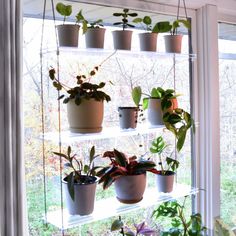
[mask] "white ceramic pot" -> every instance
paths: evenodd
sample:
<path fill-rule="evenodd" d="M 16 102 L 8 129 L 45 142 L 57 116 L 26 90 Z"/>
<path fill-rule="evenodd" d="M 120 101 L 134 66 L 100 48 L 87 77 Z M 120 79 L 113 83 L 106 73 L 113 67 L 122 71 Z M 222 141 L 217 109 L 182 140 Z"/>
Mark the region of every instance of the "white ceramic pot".
<path fill-rule="evenodd" d="M 120 128 L 123 129 L 136 128 L 137 124 L 138 114 L 138 107 L 118 107 L 119 117 Z"/>
<path fill-rule="evenodd" d="M 125 50 L 131 50 L 132 35 L 133 31 L 127 30 L 117 30 L 112 32 L 113 37 L 114 49 Z"/>
<path fill-rule="evenodd" d="M 94 133 L 99 132 L 102 130 L 102 126 L 104 109 L 104 105 L 103 101 L 97 101 L 94 99 L 88 99 L 90 100 L 83 99 L 80 105 L 76 105 L 74 101 L 75 100 L 70 100 L 67 104 L 67 113 L 70 131 L 76 133 Z"/>
<path fill-rule="evenodd" d="M 149 98 L 148 102 L 147 115 L 148 122 L 149 122 L 151 126 L 157 126 L 164 125 L 163 120 L 163 113 L 161 107 L 161 99 L 155 98 Z"/>
<path fill-rule="evenodd" d="M 141 33 L 139 34 L 140 46 L 140 50 L 143 51 L 152 51 L 156 52 L 157 48 L 157 40 L 158 34 L 156 33 Z"/>

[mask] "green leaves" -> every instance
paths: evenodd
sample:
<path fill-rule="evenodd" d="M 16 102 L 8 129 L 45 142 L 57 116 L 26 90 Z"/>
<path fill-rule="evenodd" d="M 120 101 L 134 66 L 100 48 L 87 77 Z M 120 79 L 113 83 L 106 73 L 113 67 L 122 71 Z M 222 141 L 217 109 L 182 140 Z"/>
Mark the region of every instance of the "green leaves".
<path fill-rule="evenodd" d="M 152 153 L 156 153 L 160 155 L 167 146 L 162 136 L 157 137 L 152 143 L 152 147 L 151 145 L 150 150 Z"/>
<path fill-rule="evenodd" d="M 79 24 L 77 23 L 82 23 L 83 35 L 87 30 L 88 26 L 87 25 L 88 22 L 87 21 L 84 17 L 82 13 L 82 10 L 81 10 L 77 13 L 76 18 L 76 23 Z"/>
<path fill-rule="evenodd" d="M 70 16 L 72 13 L 72 6 L 70 5 L 66 5 L 62 3 L 57 3 L 56 8 L 57 12 L 63 16 L 66 17 Z"/>
<path fill-rule="evenodd" d="M 131 17 L 135 17 L 139 14 L 135 13 L 131 13 L 130 14 L 129 9 L 126 8 L 125 10 L 124 8 L 122 13 L 113 13 L 113 16 L 117 17 L 121 17 L 122 18 L 121 21 L 113 23 L 113 25 L 122 25 L 123 30 L 125 30 L 125 28 L 130 27 L 134 28 L 135 26 L 129 23 L 128 18 Z"/>
<path fill-rule="evenodd" d="M 124 224 L 120 219 L 116 219 L 112 224 L 111 227 L 111 231 L 121 230 L 120 229 L 124 226 Z"/>
<path fill-rule="evenodd" d="M 134 102 L 137 107 L 139 106 L 141 98 L 142 92 L 141 88 L 142 87 L 138 86 L 132 89 L 132 97 Z"/>

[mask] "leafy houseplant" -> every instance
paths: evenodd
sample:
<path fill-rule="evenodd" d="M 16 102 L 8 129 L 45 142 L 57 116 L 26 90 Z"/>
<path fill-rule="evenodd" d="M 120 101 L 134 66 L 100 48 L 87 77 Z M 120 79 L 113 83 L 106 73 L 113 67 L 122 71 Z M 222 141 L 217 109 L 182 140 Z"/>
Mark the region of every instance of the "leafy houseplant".
<path fill-rule="evenodd" d="M 177 53 L 181 53 L 182 35 L 178 35 L 177 33 L 177 29 L 181 26 L 181 24 L 188 29 L 192 28 L 191 27 L 190 22 L 186 19 L 187 20 L 182 19 L 178 19 L 171 23 L 167 21 L 163 21 L 158 23 L 160 28 L 164 29 L 163 30 L 162 32 L 169 32 L 170 34 L 171 35 L 166 35 L 164 36 L 165 42 L 166 52 Z"/>
<path fill-rule="evenodd" d="M 161 205 L 153 212 L 153 216 L 157 219 L 161 217 L 167 217 L 171 218 L 171 222 L 172 228 L 162 232 L 161 236 L 201 236 L 205 235 L 206 227 L 202 226 L 202 219 L 200 214 L 199 213 L 195 214 L 192 214 L 189 219 L 187 219 L 184 212 L 185 208 L 186 196 L 183 204 L 180 204 L 176 201 L 170 201 L 166 202 Z"/>
<path fill-rule="evenodd" d="M 158 156 L 158 165 L 160 166 L 160 170 L 155 171 L 154 173 L 156 173 L 156 178 L 157 188 L 159 192 L 171 192 L 173 189 L 174 178 L 175 172 L 179 165 L 178 161 L 168 156 L 164 158 L 163 157 L 163 153 L 167 147 L 167 145 L 162 136 L 158 137 L 152 141 L 152 145 L 150 148 L 151 153 L 159 155 Z"/>
<path fill-rule="evenodd" d="M 145 16 L 142 18 L 136 18 L 132 21 L 135 23 L 140 23 L 144 28 L 147 32 L 145 33 L 141 33 L 139 34 L 140 44 L 140 50 L 143 51 L 156 51 L 157 45 L 157 41 L 158 33 L 166 32 L 164 31 L 166 30 L 168 26 L 167 22 L 165 25 L 164 23 L 162 24 L 157 23 L 153 25 L 153 24 L 152 20 L 150 16 Z"/>
<path fill-rule="evenodd" d="M 96 173 L 100 178 L 99 183 L 103 183 L 103 189 L 107 189 L 114 181 L 116 193 L 118 200 L 124 203 L 135 203 L 141 201 L 142 199 L 146 184 L 146 171 L 151 171 L 155 167 L 155 163 L 149 160 L 138 160 L 136 156 L 129 157 L 123 153 L 115 149 L 112 151 L 106 151 L 102 156 L 110 159 L 110 164 L 102 168 Z"/>
<path fill-rule="evenodd" d="M 136 17 L 138 14 L 130 11 L 129 9 L 123 9 L 123 12 L 119 13 L 113 13 L 113 16 L 117 17 L 121 17 L 121 21 L 119 21 L 112 24 L 116 26 L 121 25 L 122 27 L 122 31 L 118 30 L 112 32 L 113 35 L 114 47 L 116 49 L 130 50 L 131 49 L 132 31 L 128 30 L 124 30 L 129 27 L 133 28 L 135 27 L 134 25 L 129 23 L 129 17 Z"/>
<path fill-rule="evenodd" d="M 170 89 L 164 90 L 161 87 L 153 88 L 150 95 L 143 93 L 141 88 L 142 87 L 138 86 L 132 89 L 132 95 L 135 105 L 139 105 L 140 102 L 143 95 L 147 96 L 143 100 L 142 107 L 143 105 L 143 109 L 148 109 L 148 117 L 149 121 L 152 125 L 161 124 L 164 122 L 165 127 L 174 134 L 177 140 L 177 150 L 180 151 L 184 144 L 186 137 L 187 132 L 193 125 L 193 120 L 190 114 L 186 111 L 178 107 L 177 102 L 177 95 L 174 90 Z M 155 110 L 151 110 L 152 106 L 154 106 Z M 154 118 L 151 118 L 153 114 Z"/>
<path fill-rule="evenodd" d="M 85 215 L 92 213 L 94 207 L 94 203 L 96 187 L 97 184 L 96 169 L 99 168 L 94 166 L 94 160 L 96 157 L 95 153 L 95 149 L 94 145 L 90 150 L 89 155 L 89 164 L 84 164 L 82 160 L 77 158 L 76 154 L 72 154 L 70 145 L 67 150 L 67 153 L 63 153 L 53 152 L 54 154 L 63 158 L 67 161 L 66 166 L 72 169 L 69 175 L 66 176 L 63 180 L 63 184 L 66 196 L 66 200 L 68 208 L 70 214 L 74 214 Z"/>
<path fill-rule="evenodd" d="M 63 24 L 57 26 L 59 42 L 59 46 L 67 46 L 76 47 L 78 46 L 79 34 L 79 30 L 80 28 L 79 23 L 82 23 L 83 27 L 83 32 L 85 32 L 87 28 L 87 22 L 84 17 L 82 13 L 82 10 L 79 11 L 75 17 L 76 19 L 76 24 L 65 24 L 66 18 L 70 16 L 72 13 L 72 6 L 70 5 L 66 5 L 60 2 L 58 4 L 57 2 L 56 8 L 57 12 L 64 17 L 63 22 Z"/>
<path fill-rule="evenodd" d="M 149 236 L 151 234 L 155 233 L 156 231 L 148 227 L 145 222 L 141 222 L 140 224 L 134 224 L 134 226 L 135 230 L 133 230 L 129 227 L 125 225 L 120 216 L 119 215 L 119 219 L 114 220 L 111 226 L 111 231 L 115 231 L 119 230 L 120 234 L 123 236 L 135 236 L 144 235 Z"/>
<path fill-rule="evenodd" d="M 76 78 L 76 85 L 72 88 L 63 83 L 56 78 L 55 73 L 55 69 L 49 69 L 49 78 L 53 81 L 53 85 L 58 91 L 63 90 L 68 94 L 68 96 L 62 95 L 58 98 L 60 99 L 64 98 L 63 102 L 67 104 L 67 108 L 68 120 L 70 125 L 70 129 L 72 132 L 87 133 L 96 132 L 100 132 L 102 129 L 103 112 L 104 106 L 103 102 L 104 100 L 108 102 L 111 100 L 110 96 L 101 90 L 105 85 L 104 81 L 98 84 L 94 84 L 90 82 L 91 78 L 97 73 L 101 64 L 98 66 L 96 66 L 90 71 L 88 76 L 84 75 L 78 75 Z"/>

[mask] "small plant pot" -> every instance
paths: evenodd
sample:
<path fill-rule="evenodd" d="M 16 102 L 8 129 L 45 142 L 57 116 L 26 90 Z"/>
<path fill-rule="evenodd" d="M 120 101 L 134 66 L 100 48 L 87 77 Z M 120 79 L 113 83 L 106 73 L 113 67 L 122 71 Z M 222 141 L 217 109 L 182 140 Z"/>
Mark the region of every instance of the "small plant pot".
<path fill-rule="evenodd" d="M 165 44 L 165 48 L 167 53 L 181 53 L 182 41 L 182 37 L 184 36 L 180 35 L 166 35 L 164 36 Z"/>
<path fill-rule="evenodd" d="M 85 34 L 86 49 L 87 48 L 104 48 L 104 38 L 106 29 L 104 28 L 88 28 Z"/>
<path fill-rule="evenodd" d="M 125 50 L 131 50 L 131 46 L 132 36 L 133 31 L 127 30 L 117 30 L 112 32 L 113 37 L 114 49 Z"/>
<path fill-rule="evenodd" d="M 78 47 L 79 33 L 80 26 L 78 25 L 69 25 L 65 24 L 67 25 L 58 25 L 57 28 L 59 42 L 59 46 L 61 47 L 65 46 L 70 47 Z"/>
<path fill-rule="evenodd" d="M 165 175 L 157 174 L 156 175 L 156 184 L 158 192 L 161 192 L 168 193 L 173 191 L 174 180 L 175 172 L 171 171 L 167 171 Z"/>
<path fill-rule="evenodd" d="M 65 195 L 66 206 L 67 206 L 69 214 L 74 215 L 79 215 L 83 216 L 84 215 L 88 215 L 92 213 L 94 209 L 94 205 L 96 189 L 98 178 L 93 176 L 89 176 L 90 180 L 91 178 L 91 183 L 87 184 L 79 184 L 75 183 L 74 186 L 74 201 L 71 197 L 69 193 L 68 188 L 67 178 L 66 176 L 63 180 L 63 188 Z"/>
<path fill-rule="evenodd" d="M 117 179 L 116 179 L 114 184 L 117 198 L 120 202 L 128 204 L 136 203 L 142 200 L 143 199 L 143 195 L 146 187 L 146 173 L 144 173 L 142 174 L 136 175 L 132 175 L 122 176 Z"/>
<path fill-rule="evenodd" d="M 136 107 L 118 107 L 119 116 L 120 128 L 123 129 L 128 129 L 130 128 L 135 129 L 137 125 L 138 113 L 138 108 Z"/>
<path fill-rule="evenodd" d="M 151 51 L 156 52 L 157 48 L 157 40 L 158 34 L 156 33 L 141 33 L 139 34 L 140 46 L 140 50 L 143 51 Z"/>
<path fill-rule="evenodd" d="M 75 100 L 70 100 L 67 104 L 67 113 L 70 131 L 74 133 L 94 133 L 101 132 L 102 128 L 103 117 L 104 109 L 104 105 L 103 101 L 97 101 L 94 99 L 83 99 L 80 105 L 76 105 L 74 101 Z"/>
<path fill-rule="evenodd" d="M 149 122 L 151 126 L 157 126 L 164 125 L 163 118 L 163 113 L 161 107 L 161 100 L 156 98 L 149 98 L 147 112 L 147 116 L 148 122 Z"/>

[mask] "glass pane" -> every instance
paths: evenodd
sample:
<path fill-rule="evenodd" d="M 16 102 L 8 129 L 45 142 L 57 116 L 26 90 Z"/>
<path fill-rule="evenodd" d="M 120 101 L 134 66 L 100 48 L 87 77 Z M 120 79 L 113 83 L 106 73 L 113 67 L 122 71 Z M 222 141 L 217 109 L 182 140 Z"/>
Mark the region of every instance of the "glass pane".
<path fill-rule="evenodd" d="M 46 137 L 49 137 L 45 144 L 46 164 L 43 170 L 41 131 L 40 83 L 40 64 L 39 55 L 42 20 L 25 18 L 24 23 L 24 92 L 25 132 L 25 149 L 28 207 L 30 228 L 30 235 L 49 235 L 59 233 L 59 229 L 49 224 L 48 229 L 43 225 L 44 209 L 44 172 L 46 176 L 46 207 L 48 212 L 60 211 L 61 207 L 60 178 L 60 171 L 59 160 L 51 153 L 58 150 L 58 120 L 57 93 L 48 77 L 48 68 L 57 66 L 56 55 L 55 51 L 50 49 L 55 48 L 54 25 L 52 21 L 45 21 L 45 33 L 44 44 L 46 52 L 43 56 L 44 91 L 45 107 L 45 127 Z M 128 106 L 133 105 L 131 97 L 131 85 L 140 85 L 149 92 L 152 87 L 174 88 L 181 95 L 178 99 L 180 107 L 190 111 L 189 76 L 189 60 L 188 56 L 153 55 L 152 53 L 144 54 L 128 52 L 115 55 L 103 64 L 96 79 L 107 83 L 106 91 L 112 96 L 112 101 L 106 105 L 103 126 L 107 133 L 102 136 L 77 137 L 73 140 L 63 136 L 62 147 L 64 151 L 69 143 L 79 155 L 86 157 L 90 147 L 95 144 L 97 153 L 102 153 L 115 147 L 124 152 L 140 156 L 148 151 L 152 140 L 158 135 L 164 134 L 170 144 L 170 148 L 174 148 L 174 142 L 173 135 L 162 129 L 155 129 L 148 131 L 143 130 L 136 133 L 124 134 L 118 129 L 119 121 L 117 107 L 124 104 Z M 112 47 L 111 28 L 108 27 L 106 42 L 107 49 L 102 52 L 90 51 L 64 52 L 60 53 L 60 77 L 68 81 L 79 73 L 80 69 L 87 71 L 99 64 L 113 52 Z M 191 150 L 189 134 L 186 139 L 186 144 L 178 157 L 180 161 L 177 177 L 177 182 L 181 184 L 191 184 Z M 130 222 L 142 220 L 144 218 L 151 220 L 152 207 L 148 207 L 126 215 Z M 113 218 L 94 223 L 94 235 L 101 235 L 109 229 Z M 106 199 L 115 196 L 113 186 L 104 192 L 100 185 L 97 190 L 96 200 Z M 66 113 L 66 107 L 62 104 L 61 110 L 62 132 L 67 132 L 68 128 Z M 87 225 L 68 230 L 68 235 L 77 235 L 79 231 L 83 236 L 88 228 Z M 158 41 L 158 52 L 164 52 L 163 36 L 160 34 Z M 135 31 L 133 50 L 137 52 L 139 47 L 137 31 Z M 185 34 L 183 42 L 184 53 L 188 52 L 188 38 Z M 149 175 L 148 187 L 154 187 L 155 183 L 153 175 Z M 84 37 L 80 34 L 80 49 L 85 48 Z M 179 193 L 185 194 L 182 188 Z M 52 140 L 50 135 L 54 135 Z"/>
<path fill-rule="evenodd" d="M 236 86 L 235 82 L 236 66 L 235 54 L 234 54 L 231 59 L 219 59 L 220 87 L 220 140 L 221 144 L 220 146 L 221 168 L 221 217 L 228 225 L 232 227 L 236 225 L 236 212 L 233 206 L 236 206 L 236 151 L 235 147 L 236 139 L 236 128 L 235 124 L 236 118 Z M 233 29 L 235 34 L 236 30 L 236 26 L 234 25 L 220 24 L 220 30 L 219 49 L 222 57 L 224 58 L 224 53 L 232 53 L 236 53 L 235 47 L 236 45 L 236 38 L 233 38 L 233 33 L 231 38 L 230 35 Z"/>

